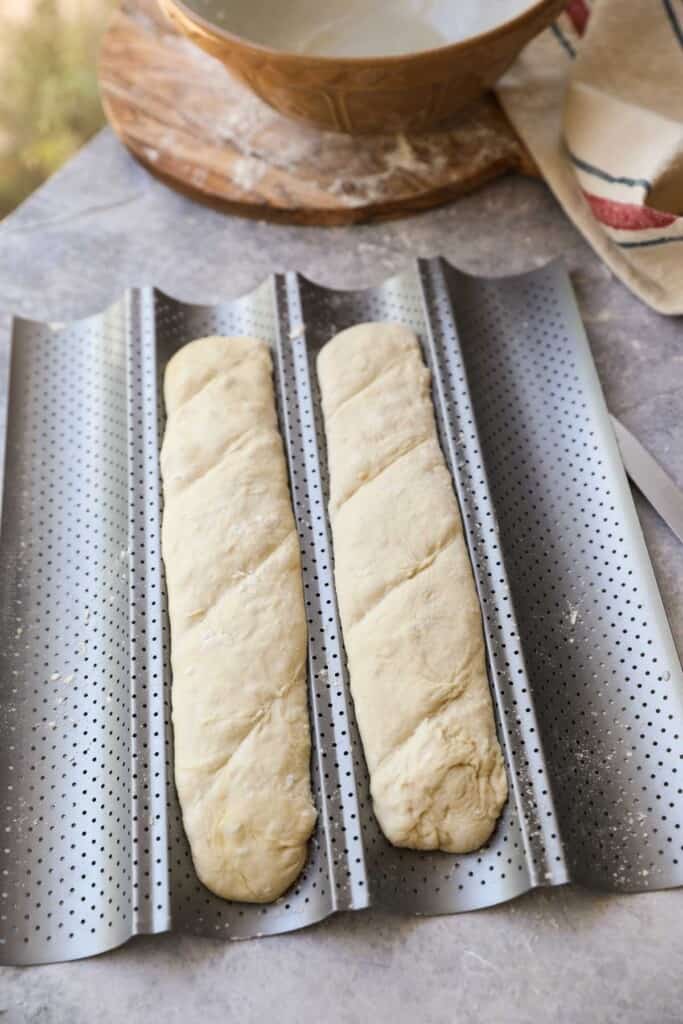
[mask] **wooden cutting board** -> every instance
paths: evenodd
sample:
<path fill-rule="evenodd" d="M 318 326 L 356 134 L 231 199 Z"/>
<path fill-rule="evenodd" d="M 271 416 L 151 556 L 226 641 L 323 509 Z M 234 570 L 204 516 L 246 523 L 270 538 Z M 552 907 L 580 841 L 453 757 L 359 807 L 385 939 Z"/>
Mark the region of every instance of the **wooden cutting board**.
<path fill-rule="evenodd" d="M 271 220 L 306 224 L 341 225 L 399 216 L 447 202 L 510 170 L 534 171 L 531 161 L 491 95 L 481 99 L 443 132 L 416 135 L 349 136 L 325 132 L 288 120 L 273 110 L 230 76 L 223 66 L 173 29 L 158 9 L 155 0 L 126 0 L 113 17 L 103 42 L 98 72 L 104 108 L 115 131 L 138 159 L 163 180 L 202 199 L 223 205 L 231 212 Z"/>

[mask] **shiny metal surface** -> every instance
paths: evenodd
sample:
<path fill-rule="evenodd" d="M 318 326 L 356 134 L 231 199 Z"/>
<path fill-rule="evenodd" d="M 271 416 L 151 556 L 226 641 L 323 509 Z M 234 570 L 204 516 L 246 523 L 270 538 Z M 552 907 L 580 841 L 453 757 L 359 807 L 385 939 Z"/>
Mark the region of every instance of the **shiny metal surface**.
<path fill-rule="evenodd" d="M 681 884 L 681 789 L 677 775 L 683 722 L 683 679 L 568 280 L 557 264 L 518 278 L 485 281 L 464 275 L 440 261 L 423 261 L 414 269 L 367 292 L 325 290 L 295 275 L 277 276 L 243 299 L 213 307 L 184 305 L 150 289 L 134 290 L 103 315 L 66 326 L 14 322 L 0 555 L 0 829 L 0 959 L 16 964 L 90 956 L 140 933 L 176 929 L 242 938 L 304 926 L 335 911 L 373 905 L 420 913 L 443 913 L 491 905 L 535 886 L 575 881 L 605 889 L 649 889 Z M 314 784 L 320 817 L 307 868 L 293 891 L 268 908 L 226 903 L 203 890 L 192 870 L 173 787 L 169 698 L 168 631 L 159 543 L 160 507 L 158 452 L 163 422 L 160 380 L 166 361 L 183 342 L 209 332 L 260 334 L 273 346 L 280 419 L 287 452 L 309 613 L 309 662 Z M 355 322 L 395 319 L 416 329 L 432 370 L 438 426 L 462 507 L 484 615 L 497 716 L 512 792 L 493 841 L 479 853 L 460 857 L 395 850 L 382 839 L 371 812 L 367 776 L 353 716 L 335 600 L 326 501 L 326 465 L 315 372 L 315 353 L 335 332 Z"/>
<path fill-rule="evenodd" d="M 627 428 L 613 416 L 611 418 L 626 471 L 633 482 L 683 544 L 683 492 Z"/>

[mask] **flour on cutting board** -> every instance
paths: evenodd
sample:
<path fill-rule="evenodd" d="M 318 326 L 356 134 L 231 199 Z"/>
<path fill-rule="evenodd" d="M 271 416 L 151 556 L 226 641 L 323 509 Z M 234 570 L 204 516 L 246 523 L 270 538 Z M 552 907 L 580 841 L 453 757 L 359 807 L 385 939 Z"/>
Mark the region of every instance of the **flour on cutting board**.
<path fill-rule="evenodd" d="M 338 132 L 322 132 L 305 124 L 284 118 L 227 73 L 220 87 L 225 101 L 212 107 L 209 119 L 199 110 L 186 109 L 182 120 L 238 153 L 226 170 L 232 181 L 245 192 L 254 191 L 267 177 L 269 188 L 287 187 L 289 178 L 295 177 L 322 197 L 329 196 L 351 208 L 382 200 L 407 183 L 423 183 L 430 188 L 449 185 L 462 162 L 458 155 L 465 148 L 477 165 L 485 166 L 493 157 L 505 157 L 512 143 L 491 124 L 481 121 L 481 114 L 466 115 L 447 131 L 410 136 L 395 133 L 374 137 L 371 145 L 360 145 L 357 138 Z M 183 37 L 174 37 L 168 40 L 182 55 L 182 62 L 196 64 L 198 76 L 209 58 L 199 48 Z M 158 162 L 161 150 L 172 154 L 178 143 L 176 132 L 170 129 L 152 154 L 145 154 L 149 162 Z"/>

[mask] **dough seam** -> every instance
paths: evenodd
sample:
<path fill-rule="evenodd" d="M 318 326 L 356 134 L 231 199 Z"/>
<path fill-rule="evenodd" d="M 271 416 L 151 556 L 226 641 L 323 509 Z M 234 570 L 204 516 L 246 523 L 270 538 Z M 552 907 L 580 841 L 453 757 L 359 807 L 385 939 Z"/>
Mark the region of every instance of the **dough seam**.
<path fill-rule="evenodd" d="M 458 697 L 467 686 L 461 684 L 456 690 L 442 696 L 425 712 L 424 717 L 414 724 L 406 734 L 396 740 L 394 748 L 378 761 L 374 767 L 375 772 L 411 740 L 420 727 L 425 723 L 434 722 L 442 713 L 448 709 L 453 699 Z M 457 673 L 462 676 L 468 676 L 472 658 L 459 668 Z"/>
<path fill-rule="evenodd" d="M 185 397 L 178 405 L 174 406 L 174 415 L 192 402 L 204 391 L 217 380 L 229 380 L 237 370 L 246 365 L 247 361 L 246 359 L 235 361 L 231 366 L 229 372 L 219 372 L 209 375 L 207 379 L 202 381 L 195 391 Z M 176 355 L 180 354 L 181 349 Z M 205 339 L 197 339 L 200 341 Z"/>
<path fill-rule="evenodd" d="M 383 368 L 376 376 L 372 378 L 356 391 L 345 397 L 342 401 L 329 415 L 330 421 L 343 409 L 351 402 L 389 375 L 393 369 L 409 361 L 411 353 L 404 353 L 393 362 Z"/>
<path fill-rule="evenodd" d="M 285 699 L 297 684 L 296 679 L 283 691 L 274 696 L 255 712 L 253 719 L 244 734 L 237 742 L 235 747 L 223 762 L 212 768 L 212 771 L 216 776 L 225 771 L 235 759 L 244 745 L 251 735 L 264 721 L 271 713 L 276 703 L 281 700 Z M 209 788 L 206 795 L 210 794 L 211 790 Z"/>
<path fill-rule="evenodd" d="M 179 497 L 184 494 L 194 485 L 222 467 L 225 460 L 229 455 L 241 450 L 248 439 L 257 433 L 255 428 L 241 432 L 228 442 L 224 448 L 215 453 L 217 461 L 195 476 L 189 478 L 183 478 L 182 483 L 173 493 L 173 497 Z"/>
<path fill-rule="evenodd" d="M 272 547 L 268 553 L 259 560 L 254 567 L 248 570 L 246 577 L 239 577 L 230 581 L 216 594 L 212 597 L 211 606 L 192 613 L 191 627 L 202 625 L 212 610 L 216 610 L 227 595 L 235 589 L 243 585 L 245 578 L 251 578 L 259 573 L 293 535 L 297 531 L 289 531 Z"/>
<path fill-rule="evenodd" d="M 347 632 L 366 622 L 382 603 L 386 599 L 399 587 L 412 581 L 423 572 L 428 570 L 443 553 L 457 541 L 460 532 L 454 532 L 428 556 L 421 562 L 416 565 L 405 575 L 393 581 L 387 589 L 381 592 L 377 598 L 363 613 L 360 617 L 350 622 L 347 627 Z"/>
<path fill-rule="evenodd" d="M 334 505 L 335 514 L 337 513 L 367 485 L 371 484 L 374 481 L 401 459 L 432 439 L 427 436 L 417 440 L 394 452 L 390 458 L 371 476 L 363 478 L 355 489 Z"/>

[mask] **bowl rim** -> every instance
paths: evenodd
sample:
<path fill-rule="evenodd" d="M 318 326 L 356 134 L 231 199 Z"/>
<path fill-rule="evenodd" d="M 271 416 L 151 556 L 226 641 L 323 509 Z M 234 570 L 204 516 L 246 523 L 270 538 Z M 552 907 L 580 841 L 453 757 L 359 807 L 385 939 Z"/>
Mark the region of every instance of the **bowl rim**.
<path fill-rule="evenodd" d="M 527 20 L 531 20 L 545 8 L 558 7 L 558 14 L 562 7 L 560 0 L 535 0 L 519 14 L 485 31 L 461 40 L 435 47 L 403 54 L 348 57 L 297 53 L 255 42 L 219 26 L 198 13 L 183 0 L 161 0 L 165 5 L 176 8 L 208 34 L 221 39 L 225 42 L 240 46 L 274 58 L 309 64 L 316 64 L 329 68 L 341 65 L 349 68 L 387 63 L 396 64 L 403 62 L 420 60 L 472 48 L 485 41 L 499 37 L 516 27 L 521 27 Z"/>

